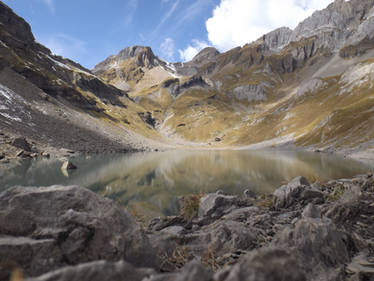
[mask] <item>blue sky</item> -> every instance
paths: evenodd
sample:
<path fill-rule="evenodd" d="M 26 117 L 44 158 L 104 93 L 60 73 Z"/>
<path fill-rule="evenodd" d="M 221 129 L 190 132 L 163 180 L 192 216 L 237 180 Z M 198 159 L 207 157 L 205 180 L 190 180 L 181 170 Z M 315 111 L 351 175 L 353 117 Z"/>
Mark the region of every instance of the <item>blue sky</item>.
<path fill-rule="evenodd" d="M 323 8 L 333 0 L 282 0 L 282 6 L 279 5 L 279 0 L 126 0 L 5 0 L 4 2 L 31 25 L 36 40 L 50 48 L 55 53 L 70 58 L 86 67 L 90 68 L 110 55 L 116 53 L 127 46 L 138 45 L 150 46 L 159 57 L 171 62 L 191 59 L 198 51 L 207 46 L 214 46 L 221 51 L 225 51 L 236 46 L 245 44 L 259 38 L 262 34 L 284 25 L 294 28 L 298 22 L 311 14 L 314 10 Z"/>

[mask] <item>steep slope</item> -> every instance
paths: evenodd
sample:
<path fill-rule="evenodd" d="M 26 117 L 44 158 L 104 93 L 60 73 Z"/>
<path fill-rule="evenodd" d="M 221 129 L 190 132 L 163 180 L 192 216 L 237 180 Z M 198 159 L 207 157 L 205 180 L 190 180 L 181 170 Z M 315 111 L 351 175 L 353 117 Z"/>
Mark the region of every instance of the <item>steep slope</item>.
<path fill-rule="evenodd" d="M 157 146 L 157 143 L 149 139 L 161 139 L 151 125 L 146 122 L 142 116 L 147 114 L 146 110 L 131 100 L 125 92 L 103 81 L 81 66 L 67 59 L 54 55 L 46 48 L 35 41 L 29 25 L 4 4 L 0 1 L 0 123 L 1 133 L 7 136 L 27 136 L 37 147 L 50 148 L 63 148 L 76 151 L 89 152 L 115 151 L 144 148 L 146 146 Z M 7 146 L 11 141 L 2 137 Z M 15 152 L 9 145 L 5 150 Z"/>
<path fill-rule="evenodd" d="M 128 79 L 130 95 L 134 97 L 137 103 L 147 109 L 155 120 L 155 126 L 160 133 L 177 143 L 199 146 L 203 145 L 223 147 L 246 147 L 252 144 L 272 145 L 295 144 L 305 147 L 342 150 L 369 149 L 374 147 L 373 101 L 374 97 L 373 83 L 374 51 L 374 0 L 337 0 L 325 9 L 317 11 L 294 29 L 280 28 L 263 36 L 254 42 L 221 54 L 213 48 L 205 49 L 190 62 L 184 63 L 166 64 L 167 68 L 175 70 L 169 75 L 177 77 L 150 79 L 154 85 L 144 83 L 144 77 L 137 80 Z M 112 67 L 102 73 L 96 72 L 99 76 L 107 79 Z M 150 65 L 147 71 L 148 75 L 152 74 L 151 70 L 160 67 Z M 130 59 L 125 59 L 122 63 L 127 63 Z M 165 64 L 160 66 L 165 70 Z M 106 80 L 113 83 L 111 79 Z"/>

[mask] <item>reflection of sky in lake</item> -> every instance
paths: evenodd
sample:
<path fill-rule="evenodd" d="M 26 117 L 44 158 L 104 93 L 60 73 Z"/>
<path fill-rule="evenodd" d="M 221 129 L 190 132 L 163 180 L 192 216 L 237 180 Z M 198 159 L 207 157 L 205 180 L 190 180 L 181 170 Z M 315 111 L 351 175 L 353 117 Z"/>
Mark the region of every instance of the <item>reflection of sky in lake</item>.
<path fill-rule="evenodd" d="M 0 166 L 0 187 L 4 189 L 13 185 L 46 186 L 56 184 L 70 185 L 75 184 L 87 187 L 94 191 L 118 201 L 122 204 L 136 209 L 137 212 L 150 212 L 154 216 L 160 214 L 172 214 L 176 212 L 177 204 L 177 197 L 185 194 L 214 192 L 219 189 L 225 192 L 240 194 L 244 190 L 249 188 L 256 193 L 270 193 L 281 184 L 290 180 L 297 176 L 302 175 L 313 181 L 318 180 L 322 181 L 335 178 L 350 177 L 360 173 L 370 172 L 373 168 L 359 162 L 335 156 L 324 154 L 290 151 L 168 151 L 166 152 L 142 153 L 115 155 L 101 155 L 77 158 L 72 161 L 80 168 L 71 173 L 69 177 L 64 176 L 61 171 L 61 162 L 57 160 L 26 161 L 10 169 L 10 166 Z"/>

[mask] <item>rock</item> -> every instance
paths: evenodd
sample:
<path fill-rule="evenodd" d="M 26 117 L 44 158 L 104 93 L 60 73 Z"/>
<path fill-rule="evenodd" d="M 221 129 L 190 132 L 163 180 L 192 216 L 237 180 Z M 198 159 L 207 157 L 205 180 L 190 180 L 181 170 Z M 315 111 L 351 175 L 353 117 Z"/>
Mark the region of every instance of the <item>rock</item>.
<path fill-rule="evenodd" d="M 36 276 L 62 265 L 73 265 L 86 262 L 103 259 L 110 261 L 115 261 L 123 259 L 137 266 L 157 266 L 158 260 L 148 240 L 135 222 L 125 210 L 115 202 L 104 198 L 86 189 L 76 186 L 53 186 L 36 188 L 28 187 L 17 187 L 11 188 L 0 194 L 0 236 L 6 235 L 6 240 L 10 243 L 3 243 L 1 254 L 2 261 L 17 252 L 21 260 L 15 259 L 14 267 L 0 268 L 0 274 L 4 276 L 15 267 L 24 268 L 26 276 Z M 17 246 L 17 238 L 24 242 L 21 246 Z M 34 264 L 43 264 L 43 267 L 31 266 Z M 30 249 L 26 244 L 35 245 Z M 38 250 L 37 246 L 46 250 Z"/>
<path fill-rule="evenodd" d="M 200 218 L 206 217 L 213 218 L 218 218 L 222 216 L 231 209 L 232 210 L 237 206 L 239 201 L 238 197 L 218 194 L 208 194 L 203 197 L 200 200 L 198 214 Z"/>
<path fill-rule="evenodd" d="M 24 153 L 24 152 L 22 149 L 20 152 L 19 150 L 16 154 L 16 157 L 22 157 Z"/>
<path fill-rule="evenodd" d="M 15 147 L 19 148 L 27 152 L 31 152 L 31 147 L 26 138 L 20 137 L 19 138 L 15 138 L 12 142 L 11 145 Z"/>
<path fill-rule="evenodd" d="M 77 165 L 76 167 L 72 162 L 68 160 L 69 161 L 66 161 L 62 164 L 61 169 L 62 170 L 64 171 L 73 170 L 77 169 Z"/>
<path fill-rule="evenodd" d="M 374 280 L 374 262 L 373 257 L 369 257 L 366 253 L 361 253 L 354 257 L 351 263 L 347 265 L 346 272 L 351 276 L 353 275 L 350 280 L 355 281 L 362 281 L 366 280 L 370 281 Z"/>
<path fill-rule="evenodd" d="M 226 268 L 216 274 L 214 280 L 217 281 L 277 281 L 281 280 L 294 281 L 305 281 L 307 280 L 296 259 L 288 252 L 284 250 L 276 248 L 267 248 L 254 251 L 249 254 L 236 265 L 231 268 Z"/>
<path fill-rule="evenodd" d="M 152 276 L 149 278 L 144 279 L 143 281 L 213 281 L 212 276 L 213 278 L 213 276 L 212 272 L 202 265 L 200 262 L 196 261 L 192 261 L 184 266 L 179 272 L 164 274 Z"/>
<path fill-rule="evenodd" d="M 284 185 L 274 191 L 276 192 L 273 193 L 274 199 L 274 206 L 277 208 L 286 208 L 290 206 L 299 198 L 301 193 L 306 187 L 310 186 L 309 182 L 303 177 L 297 177 L 290 182 L 286 185 Z"/>
<path fill-rule="evenodd" d="M 96 261 L 89 263 L 81 264 L 77 266 L 73 266 L 65 267 L 61 269 L 48 273 L 36 278 L 28 279 L 26 281 L 79 281 L 100 281 L 104 280 L 119 281 L 125 280 L 140 281 L 151 275 L 156 273 L 152 269 L 138 268 L 133 267 L 132 265 L 124 261 L 120 261 L 115 263 L 106 261 Z"/>
<path fill-rule="evenodd" d="M 272 242 L 273 246 L 287 249 L 292 252 L 294 257 L 298 262 L 310 280 L 342 280 L 342 274 L 344 274 L 344 265 L 350 261 L 357 251 L 354 241 L 350 234 L 337 229 L 335 225 L 329 220 L 316 219 L 308 217 L 300 220 L 293 226 L 289 226 L 277 235 Z"/>
<path fill-rule="evenodd" d="M 3 160 L 5 158 L 5 154 L 4 153 L 0 153 L 0 160 Z"/>
<path fill-rule="evenodd" d="M 322 216 L 320 211 L 314 204 L 310 203 L 305 208 L 303 211 L 302 216 L 304 218 L 321 218 Z"/>
<path fill-rule="evenodd" d="M 42 152 L 41 156 L 42 154 L 42 157 L 46 158 L 50 158 L 50 154 L 47 152 Z"/>

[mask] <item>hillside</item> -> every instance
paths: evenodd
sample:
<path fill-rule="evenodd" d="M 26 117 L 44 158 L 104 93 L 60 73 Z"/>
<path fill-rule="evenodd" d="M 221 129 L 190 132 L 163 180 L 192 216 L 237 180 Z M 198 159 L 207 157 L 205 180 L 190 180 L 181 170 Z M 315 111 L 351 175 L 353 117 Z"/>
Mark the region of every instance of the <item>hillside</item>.
<path fill-rule="evenodd" d="M 367 152 L 374 150 L 374 89 L 374 0 L 337 0 L 325 9 L 317 12 L 299 24 L 294 30 L 284 27 L 275 30 L 253 42 L 222 53 L 211 47 L 204 49 L 191 61 L 183 63 L 169 63 L 158 58 L 149 47 L 139 46 L 128 47 L 100 63 L 91 71 L 70 60 L 52 54 L 50 50 L 36 42 L 29 25 L 4 4 L 0 2 L 0 121 L 2 150 L 9 154 L 15 154 L 18 150 L 11 146 L 12 139 L 19 136 L 28 138 L 36 152 L 65 149 L 80 152 L 99 152 L 172 147 L 235 148 L 290 146 L 348 153 Z"/>

